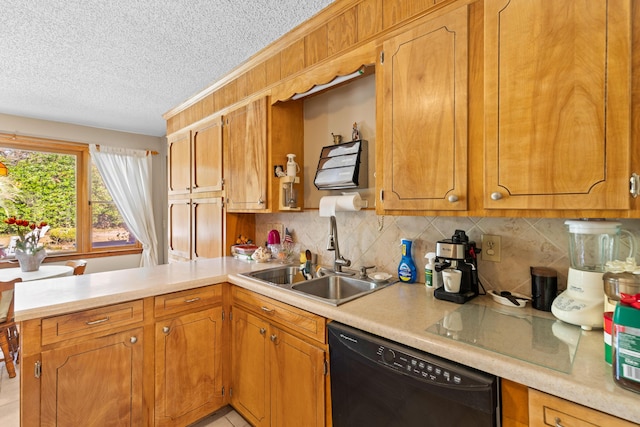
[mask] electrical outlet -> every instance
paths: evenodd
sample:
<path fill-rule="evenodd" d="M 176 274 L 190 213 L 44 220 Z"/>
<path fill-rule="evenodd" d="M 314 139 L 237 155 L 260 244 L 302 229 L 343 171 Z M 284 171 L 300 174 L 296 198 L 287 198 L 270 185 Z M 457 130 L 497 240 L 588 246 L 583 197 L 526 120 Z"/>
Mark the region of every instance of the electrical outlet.
<path fill-rule="evenodd" d="M 501 262 L 501 236 L 495 235 L 482 235 L 482 249 L 481 253 L 483 261 L 497 262 Z"/>

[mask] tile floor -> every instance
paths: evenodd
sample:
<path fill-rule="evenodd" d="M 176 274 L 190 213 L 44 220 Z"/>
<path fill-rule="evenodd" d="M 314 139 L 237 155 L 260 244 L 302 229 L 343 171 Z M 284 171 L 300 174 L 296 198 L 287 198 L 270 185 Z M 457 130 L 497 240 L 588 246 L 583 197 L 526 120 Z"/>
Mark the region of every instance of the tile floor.
<path fill-rule="evenodd" d="M 19 381 L 20 373 L 19 365 L 16 365 L 17 374 L 15 378 L 9 378 L 4 365 L 4 362 L 0 362 L 0 426 L 5 427 L 19 427 Z M 192 425 L 191 427 L 252 427 L 235 411 L 229 407 L 225 407 L 208 417 Z"/>

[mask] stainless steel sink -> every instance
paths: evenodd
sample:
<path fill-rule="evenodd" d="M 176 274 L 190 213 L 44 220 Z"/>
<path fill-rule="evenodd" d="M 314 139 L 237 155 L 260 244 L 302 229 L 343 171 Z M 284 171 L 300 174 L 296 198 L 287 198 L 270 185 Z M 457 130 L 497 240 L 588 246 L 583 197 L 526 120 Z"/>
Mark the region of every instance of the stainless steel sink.
<path fill-rule="evenodd" d="M 326 275 L 306 280 L 299 266 L 291 265 L 285 265 L 265 270 L 244 273 L 240 275 L 272 285 L 276 285 L 282 289 L 291 291 L 304 296 L 336 306 L 355 299 L 383 288 L 395 282 L 377 282 L 334 273 L 325 273 Z"/>
<path fill-rule="evenodd" d="M 298 292 L 315 299 L 335 305 L 339 305 L 388 286 L 390 282 L 379 283 L 350 277 L 340 276 L 325 276 L 319 278 L 296 284 L 290 287 L 294 291 Z"/>
<path fill-rule="evenodd" d="M 301 271 L 300 266 L 289 265 L 285 265 L 270 269 L 240 274 L 243 276 L 249 277 L 277 285 L 291 285 L 295 283 L 302 282 L 306 280 Z"/>

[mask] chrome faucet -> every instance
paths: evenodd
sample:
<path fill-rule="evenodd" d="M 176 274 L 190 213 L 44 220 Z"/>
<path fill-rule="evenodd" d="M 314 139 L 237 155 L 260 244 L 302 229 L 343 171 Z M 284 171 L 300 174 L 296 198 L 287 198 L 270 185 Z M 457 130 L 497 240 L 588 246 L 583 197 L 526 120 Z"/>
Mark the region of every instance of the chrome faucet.
<path fill-rule="evenodd" d="M 327 250 L 331 251 L 335 251 L 334 271 L 338 272 L 342 272 L 342 266 L 351 266 L 351 261 L 343 257 L 340 253 L 338 239 L 338 234 L 337 229 L 336 220 L 335 216 L 331 216 L 330 219 L 329 231 L 329 235 L 327 247 Z"/>

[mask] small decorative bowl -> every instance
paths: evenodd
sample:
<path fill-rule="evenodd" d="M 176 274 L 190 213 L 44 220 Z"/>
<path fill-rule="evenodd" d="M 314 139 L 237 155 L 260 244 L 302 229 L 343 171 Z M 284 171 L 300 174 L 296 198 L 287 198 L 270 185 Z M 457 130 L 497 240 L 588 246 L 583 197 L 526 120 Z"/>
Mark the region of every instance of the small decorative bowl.
<path fill-rule="evenodd" d="M 384 272 L 374 272 L 376 273 L 372 273 L 368 274 L 368 277 L 372 280 L 377 283 L 383 283 L 388 281 L 392 276 L 391 274 Z"/>
<path fill-rule="evenodd" d="M 269 245 L 273 258 L 277 261 L 283 264 L 290 263 L 299 257 L 299 245 L 294 243 L 285 242 L 285 243 Z"/>
<path fill-rule="evenodd" d="M 242 244 L 240 245 L 233 245 L 232 247 L 232 251 L 239 254 L 244 255 L 250 256 L 251 255 L 258 249 L 258 246 L 250 244 Z"/>

